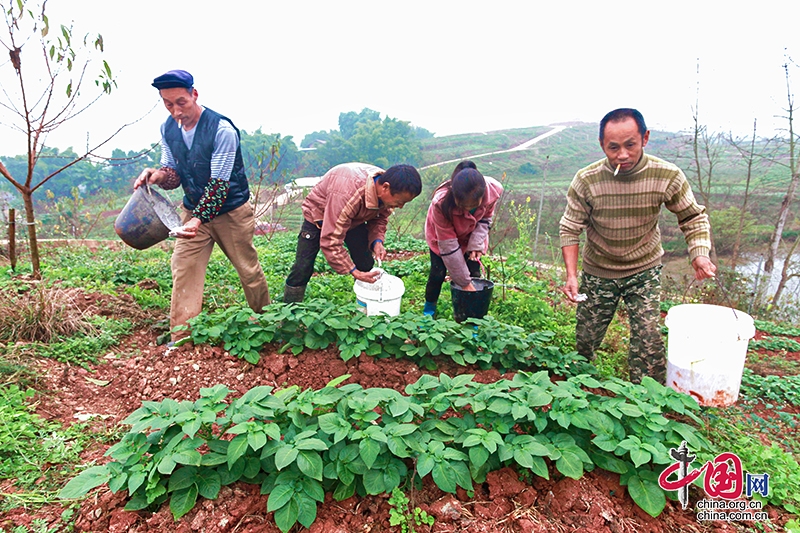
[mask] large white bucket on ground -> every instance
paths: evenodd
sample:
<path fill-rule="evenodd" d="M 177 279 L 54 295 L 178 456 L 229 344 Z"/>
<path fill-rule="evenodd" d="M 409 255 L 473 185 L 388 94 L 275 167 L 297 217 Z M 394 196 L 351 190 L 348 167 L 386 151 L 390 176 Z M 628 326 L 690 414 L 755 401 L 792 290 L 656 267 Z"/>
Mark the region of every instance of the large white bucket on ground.
<path fill-rule="evenodd" d="M 382 274 L 376 282 L 371 284 L 358 280 L 355 281 L 353 289 L 356 295 L 358 304 L 365 308 L 366 314 L 370 316 L 374 315 L 385 314 L 392 316 L 396 316 L 400 314 L 400 304 L 405 290 L 403 281 L 399 278 L 386 273 L 380 269 L 373 269 L 373 271 L 378 271 Z"/>
<path fill-rule="evenodd" d="M 676 390 L 691 395 L 703 406 L 723 407 L 733 405 L 737 400 L 749 341 L 755 334 L 754 319 L 744 312 L 727 307 L 703 304 L 684 304 L 673 307 L 668 311 L 665 321 L 668 328 L 667 369 L 667 385 Z"/>

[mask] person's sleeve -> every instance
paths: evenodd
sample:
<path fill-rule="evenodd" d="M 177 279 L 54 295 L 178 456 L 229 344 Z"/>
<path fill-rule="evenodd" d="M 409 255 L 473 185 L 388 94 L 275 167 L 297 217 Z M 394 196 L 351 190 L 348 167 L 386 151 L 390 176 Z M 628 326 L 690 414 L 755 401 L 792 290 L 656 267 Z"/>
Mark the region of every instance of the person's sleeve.
<path fill-rule="evenodd" d="M 211 176 L 192 214 L 202 222 L 207 223 L 218 215 L 227 198 L 230 187 L 230 180 L 239 144 L 238 136 L 230 123 L 220 119 L 215 138 L 214 149 L 211 159 Z"/>
<path fill-rule="evenodd" d="M 161 166 L 160 170 L 166 174 L 166 178 L 162 180 L 159 186 L 165 190 L 172 190 L 177 188 L 180 184 L 180 177 L 175 169 L 177 165 L 176 164 L 172 153 L 164 137 L 165 124 L 162 124 L 161 129 L 161 157 L 160 162 Z"/>
<path fill-rule="evenodd" d="M 444 215 L 438 207 L 434 207 L 431 211 L 436 235 L 436 239 L 439 249 L 439 253 L 449 274 L 454 283 L 462 288 L 471 282 L 471 277 L 453 225 Z"/>
<path fill-rule="evenodd" d="M 384 242 L 385 238 L 385 235 L 388 223 L 388 217 L 392 214 L 392 209 L 385 209 L 380 211 L 380 212 L 376 218 L 367 221 L 368 243 L 371 249 L 377 241 Z"/>
<path fill-rule="evenodd" d="M 466 251 L 468 252 L 475 251 L 486 252 L 488 248 L 488 237 L 492 222 L 497 202 L 495 202 L 490 207 L 482 218 L 478 222 L 469 239 Z"/>
<path fill-rule="evenodd" d="M 687 179 L 679 169 L 674 181 L 668 190 L 665 206 L 676 215 L 679 227 L 683 234 L 686 241 L 691 261 L 700 256 L 708 257 L 710 253 L 711 243 L 710 235 L 711 231 L 709 219 L 705 207 L 697 203 Z"/>
<path fill-rule="evenodd" d="M 580 235 L 588 226 L 591 214 L 591 207 L 587 200 L 587 194 L 583 189 L 583 185 L 576 174 L 569 188 L 567 194 L 567 205 L 559 224 L 560 245 L 562 248 L 570 245 L 579 244 Z"/>
<path fill-rule="evenodd" d="M 349 198 L 342 194 L 333 191 L 329 191 L 325 207 L 320 236 L 320 248 L 332 269 L 339 274 L 351 274 L 356 268 L 344 245 L 344 240 L 354 213 L 358 207 L 363 190 L 359 189 L 357 193 Z"/>

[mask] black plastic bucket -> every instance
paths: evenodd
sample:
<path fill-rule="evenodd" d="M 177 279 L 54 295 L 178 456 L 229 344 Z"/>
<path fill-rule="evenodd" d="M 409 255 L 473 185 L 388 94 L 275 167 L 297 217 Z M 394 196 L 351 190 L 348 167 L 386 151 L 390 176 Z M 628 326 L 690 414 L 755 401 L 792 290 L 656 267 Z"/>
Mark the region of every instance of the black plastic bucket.
<path fill-rule="evenodd" d="M 473 292 L 463 290 L 451 282 L 451 293 L 452 299 L 454 320 L 459 323 L 469 318 L 483 318 L 487 313 L 491 302 L 494 284 L 488 280 L 480 278 L 473 278 L 472 282 L 477 291 Z"/>
<path fill-rule="evenodd" d="M 173 205 L 165 198 L 153 189 L 142 186 L 136 189 L 116 219 L 114 226 L 116 232 L 125 243 L 134 248 L 142 250 L 154 245 L 166 239 L 171 229 L 181 226 L 181 221 Z"/>

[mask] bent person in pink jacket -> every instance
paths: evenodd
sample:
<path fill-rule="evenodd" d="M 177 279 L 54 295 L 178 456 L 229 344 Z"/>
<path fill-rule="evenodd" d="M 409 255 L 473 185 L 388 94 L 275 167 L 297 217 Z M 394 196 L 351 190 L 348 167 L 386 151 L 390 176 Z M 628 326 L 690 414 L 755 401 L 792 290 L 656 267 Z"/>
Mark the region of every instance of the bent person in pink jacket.
<path fill-rule="evenodd" d="M 453 282 L 464 290 L 475 291 L 471 278 L 480 276 L 480 258 L 488 250 L 488 235 L 495 207 L 503 191 L 502 185 L 495 179 L 483 176 L 472 161 L 462 161 L 456 167 L 450 179 L 439 186 L 434 193 L 427 215 L 425 229 L 426 240 L 430 250 L 431 267 L 426 287 L 425 302 L 423 313 L 430 316 L 434 315 L 443 283 L 448 272 Z"/>

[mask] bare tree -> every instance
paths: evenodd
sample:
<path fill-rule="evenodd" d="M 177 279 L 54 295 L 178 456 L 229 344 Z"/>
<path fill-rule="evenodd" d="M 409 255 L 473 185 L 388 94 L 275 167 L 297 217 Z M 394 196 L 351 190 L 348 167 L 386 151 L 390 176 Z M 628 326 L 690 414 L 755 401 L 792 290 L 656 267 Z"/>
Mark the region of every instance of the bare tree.
<path fill-rule="evenodd" d="M 740 215 L 730 262 L 730 268 L 735 270 L 740 255 L 745 222 L 747 218 L 751 189 L 753 182 L 754 171 L 757 172 L 759 167 L 773 159 L 775 155 L 772 151 L 775 144 L 773 139 L 767 139 L 758 145 L 760 149 L 756 150 L 757 136 L 757 120 L 754 118 L 753 133 L 749 141 L 749 147 L 744 144 L 748 141 L 744 138 L 735 138 L 730 134 L 727 142 L 736 149 L 745 161 L 747 169 L 746 171 L 745 188 L 740 209 Z"/>
<path fill-rule="evenodd" d="M 694 171 L 694 182 L 708 213 L 712 211 L 711 195 L 715 168 L 720 161 L 724 149 L 723 145 L 724 137 L 721 133 L 709 133 L 707 126 L 701 124 L 699 116 L 699 101 L 700 85 L 699 80 L 700 66 L 698 61 L 697 68 L 698 80 L 697 84 L 696 101 L 693 112 L 693 128 L 691 140 L 692 164 Z M 713 238 L 711 242 L 711 260 L 717 264 L 716 249 Z"/>
<path fill-rule="evenodd" d="M 794 255 L 798 246 L 800 243 L 800 238 L 796 238 L 789 249 L 781 269 L 781 277 L 772 298 L 772 304 L 776 307 L 789 281 L 793 278 L 800 277 L 800 271 L 797 270 L 797 262 L 793 260 Z"/>
<path fill-rule="evenodd" d="M 796 141 L 793 129 L 793 95 L 791 91 L 791 87 L 789 73 L 789 62 L 787 61 L 784 66 L 787 88 L 787 114 L 789 142 L 789 159 L 790 181 L 788 188 L 781 205 L 773 234 L 770 240 L 770 244 L 765 262 L 764 268 L 765 272 L 772 272 L 775 260 L 792 203 L 793 203 L 800 178 L 800 174 L 797 168 L 795 150 Z"/>
<path fill-rule="evenodd" d="M 34 279 L 41 277 L 40 261 L 36 233 L 33 195 L 37 189 L 63 170 L 91 156 L 93 152 L 107 143 L 125 126 L 121 127 L 106 139 L 62 167 L 42 178 L 36 178 L 34 172 L 48 134 L 82 113 L 104 95 L 109 94 L 116 85 L 108 63 L 102 60 L 99 68 L 94 67 L 95 55 L 103 53 L 103 39 L 101 35 L 86 36 L 81 40 L 75 40 L 72 27 L 61 25 L 59 35 L 50 36 L 51 26 L 45 11 L 47 0 L 2 0 L 7 33 L 0 41 L 8 51 L 10 62 L 0 66 L 0 74 L 4 68 L 14 68 L 13 72 L 0 78 L 0 110 L 2 123 L 27 138 L 27 165 L 25 176 L 13 176 L 0 161 L 0 172 L 21 194 L 24 204 Z M 26 55 L 23 69 L 23 46 L 32 53 Z M 87 84 L 92 91 L 82 92 Z"/>

